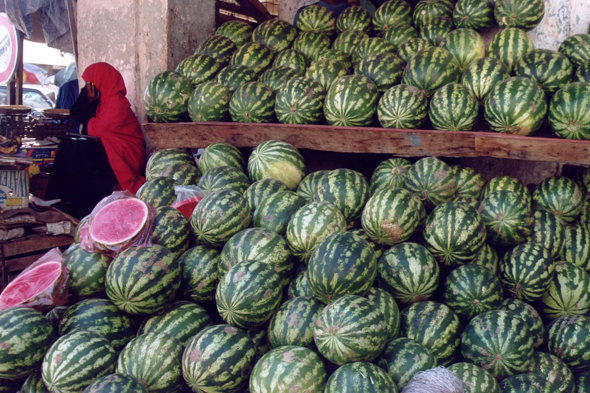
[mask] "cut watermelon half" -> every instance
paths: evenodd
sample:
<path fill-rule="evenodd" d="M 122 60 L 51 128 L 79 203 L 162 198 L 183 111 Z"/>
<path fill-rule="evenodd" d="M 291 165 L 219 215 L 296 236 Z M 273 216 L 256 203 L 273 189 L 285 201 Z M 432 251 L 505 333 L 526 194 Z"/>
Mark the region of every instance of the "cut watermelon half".
<path fill-rule="evenodd" d="M 108 247 L 115 247 L 133 240 L 142 231 L 149 219 L 149 209 L 146 203 L 138 199 L 129 198 L 114 201 L 106 205 L 94 216 L 90 225 L 89 233 L 92 240 L 97 243 Z"/>
<path fill-rule="evenodd" d="M 173 203 L 171 207 L 175 208 L 179 211 L 189 220 L 192 214 L 198 203 L 204 198 L 200 196 L 198 197 L 194 197 L 186 199 L 182 201 Z"/>

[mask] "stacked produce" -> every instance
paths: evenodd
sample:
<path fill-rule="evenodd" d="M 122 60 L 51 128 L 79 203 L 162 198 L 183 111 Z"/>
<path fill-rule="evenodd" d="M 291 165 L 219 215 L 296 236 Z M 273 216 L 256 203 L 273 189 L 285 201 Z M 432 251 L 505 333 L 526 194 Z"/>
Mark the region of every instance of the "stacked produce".
<path fill-rule="evenodd" d="M 219 27 L 215 35 L 203 42 L 194 55 L 182 61 L 174 72 L 165 72 L 156 76 L 145 90 L 145 107 L 150 118 L 156 122 L 200 121 L 228 121 L 252 123 L 278 122 L 288 124 L 324 124 L 355 127 L 380 125 L 387 128 L 431 128 L 447 131 L 472 131 L 480 118 L 493 131 L 526 136 L 535 133 L 547 118 L 555 136 L 571 139 L 590 139 L 590 34 L 580 34 L 567 38 L 556 51 L 535 47 L 527 33 L 541 22 L 546 11 L 543 0 L 505 0 L 499 1 L 469 0 L 419 0 L 413 9 L 405 0 L 390 0 L 377 9 L 373 17 L 360 6 L 349 7 L 336 20 L 328 9 L 318 5 L 305 8 L 295 27 L 284 21 L 268 20 L 254 29 L 245 22 L 231 21 Z M 481 34 L 496 24 L 502 27 L 487 46 Z"/>

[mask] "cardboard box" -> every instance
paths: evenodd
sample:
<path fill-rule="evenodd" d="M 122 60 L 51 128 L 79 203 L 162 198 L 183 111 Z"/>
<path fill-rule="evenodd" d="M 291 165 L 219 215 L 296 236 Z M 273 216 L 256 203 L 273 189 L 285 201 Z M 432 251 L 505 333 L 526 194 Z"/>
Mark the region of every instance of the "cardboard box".
<path fill-rule="evenodd" d="M 26 208 L 29 202 L 29 173 L 25 170 L 0 170 L 0 208 L 4 210 Z"/>

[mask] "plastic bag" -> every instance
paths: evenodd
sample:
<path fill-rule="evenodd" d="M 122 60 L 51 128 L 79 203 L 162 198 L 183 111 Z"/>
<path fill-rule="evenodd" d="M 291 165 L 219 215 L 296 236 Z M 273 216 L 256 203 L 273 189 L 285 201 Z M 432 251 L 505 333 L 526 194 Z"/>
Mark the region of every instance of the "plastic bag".
<path fill-rule="evenodd" d="M 151 246 L 151 239 L 156 209 L 137 198 L 128 191 L 116 191 L 98 203 L 79 230 L 80 247 L 89 252 L 99 252 L 114 257 L 119 253 L 132 246 L 145 247 Z"/>
<path fill-rule="evenodd" d="M 26 307 L 35 309 L 41 312 L 45 312 L 50 310 L 54 307 L 66 304 L 68 295 L 69 272 L 63 261 L 62 255 L 58 247 L 49 251 L 18 275 L 4 290 L 0 295 L 0 310 L 15 307 Z"/>
<path fill-rule="evenodd" d="M 175 186 L 175 193 L 177 196 L 175 202 L 170 206 L 178 210 L 189 220 L 193 211 L 198 204 L 203 198 L 205 196 L 205 192 L 197 186 L 183 186 Z"/>

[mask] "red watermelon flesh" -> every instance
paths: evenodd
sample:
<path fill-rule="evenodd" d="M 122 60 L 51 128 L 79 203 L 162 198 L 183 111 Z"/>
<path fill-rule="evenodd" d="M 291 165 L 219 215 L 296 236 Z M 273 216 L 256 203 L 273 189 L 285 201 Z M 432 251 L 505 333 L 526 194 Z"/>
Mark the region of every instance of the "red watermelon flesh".
<path fill-rule="evenodd" d="M 193 211 L 201 200 L 204 198 L 200 196 L 198 197 L 192 197 L 179 202 L 176 202 L 171 206 L 181 212 L 186 218 L 190 219 Z"/>
<path fill-rule="evenodd" d="M 145 226 L 149 218 L 149 210 L 147 204 L 139 199 L 130 198 L 116 200 L 106 205 L 94 216 L 90 225 L 90 236 L 94 242 L 107 246 L 116 246 L 134 239 L 141 231 Z"/>

